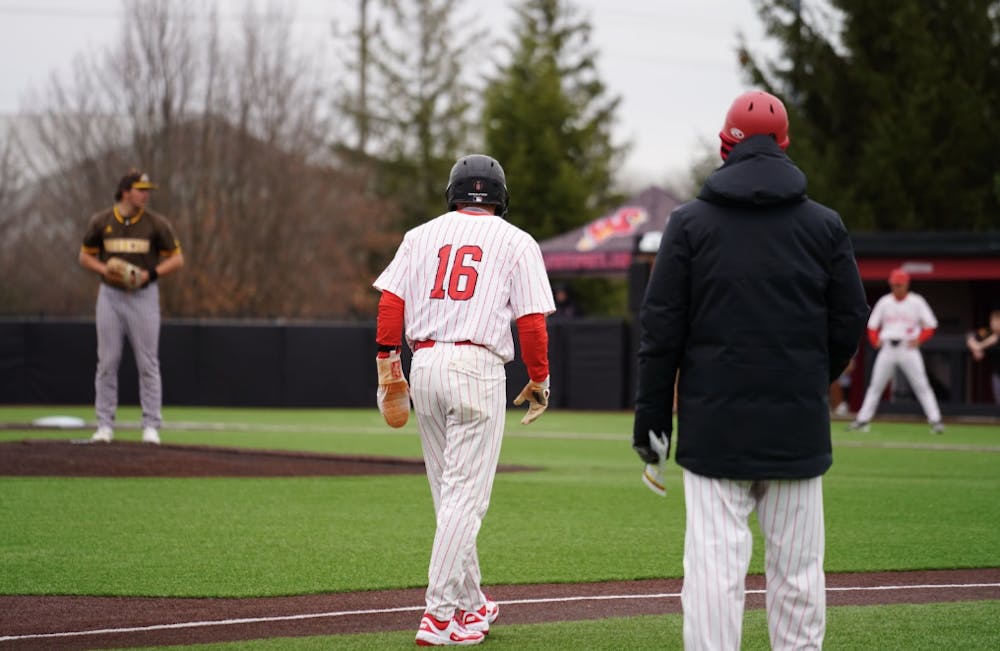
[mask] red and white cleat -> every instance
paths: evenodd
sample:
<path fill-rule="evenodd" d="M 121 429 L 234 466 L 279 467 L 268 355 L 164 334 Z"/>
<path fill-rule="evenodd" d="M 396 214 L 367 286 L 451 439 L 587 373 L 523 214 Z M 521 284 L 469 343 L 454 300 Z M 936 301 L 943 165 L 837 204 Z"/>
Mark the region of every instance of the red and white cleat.
<path fill-rule="evenodd" d="M 470 630 L 465 627 L 455 618 L 446 621 L 442 621 L 429 614 L 423 614 L 416 637 L 416 644 L 420 646 L 458 646 L 475 645 L 481 643 L 486 635 L 482 632 Z"/>
<path fill-rule="evenodd" d="M 475 611 L 469 611 L 459 610 L 455 618 L 467 629 L 471 631 L 479 631 L 484 634 L 488 634 L 490 625 L 498 619 L 499 615 L 499 605 L 495 602 L 487 599 L 486 604 Z"/>

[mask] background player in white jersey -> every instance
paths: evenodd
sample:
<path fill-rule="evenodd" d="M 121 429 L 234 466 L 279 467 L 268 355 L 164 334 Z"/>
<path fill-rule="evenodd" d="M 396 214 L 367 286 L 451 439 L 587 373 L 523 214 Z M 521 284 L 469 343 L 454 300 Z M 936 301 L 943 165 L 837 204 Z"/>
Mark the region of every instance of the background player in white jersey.
<path fill-rule="evenodd" d="M 504 365 L 515 357 L 510 320 L 516 319 L 522 354 L 530 380 L 514 403 L 530 402 L 522 424 L 533 422 L 547 406 L 549 381 L 546 316 L 555 310 L 553 296 L 538 244 L 531 236 L 503 219 L 509 202 L 505 176 L 499 163 L 486 155 L 469 155 L 458 160 L 451 171 L 446 192 L 448 212 L 406 233 L 395 257 L 373 285 L 381 291 L 376 332 L 380 381 L 380 407 L 392 426 L 406 421 L 393 418 L 383 403 L 406 386 L 398 361 L 402 331 L 413 354 L 410 376 L 413 401 L 437 523 L 429 567 L 425 609 L 415 641 L 421 645 L 468 645 L 480 643 L 500 611 L 482 591 L 476 539 L 489 502 L 500 451 L 506 412 L 506 379 Z"/>
<path fill-rule="evenodd" d="M 898 367 L 905 375 L 927 418 L 933 433 L 941 434 L 944 430 L 939 407 L 928 378 L 919 346 L 933 336 L 938 324 L 936 317 L 925 299 L 918 294 L 909 291 L 910 275 L 900 268 L 892 271 L 888 280 L 891 292 L 878 300 L 872 310 L 868 323 L 868 337 L 873 347 L 879 351 L 874 362 L 871 378 L 862 406 L 848 429 L 858 431 L 868 431 L 870 422 L 876 411 L 883 391 Z"/>
<path fill-rule="evenodd" d="M 685 650 L 739 651 L 740 647 L 747 572 L 753 549 L 748 517 L 756 511 L 765 543 L 767 621 L 772 649 L 820 649 L 825 631 L 824 539 L 822 476 L 832 463 L 828 386 L 848 364 L 862 333 L 868 309 L 848 233 L 836 212 L 805 197 L 806 177 L 783 152 L 789 141 L 787 115 L 782 102 L 770 94 L 754 91 L 736 98 L 727 115 L 721 136 L 724 164 L 709 177 L 696 199 L 677 208 L 668 221 L 640 312 L 640 341 L 633 446 L 647 464 L 660 464 L 659 447 L 669 454 L 675 375 L 679 368 L 677 463 L 683 467 L 686 520 L 682 598 Z"/>

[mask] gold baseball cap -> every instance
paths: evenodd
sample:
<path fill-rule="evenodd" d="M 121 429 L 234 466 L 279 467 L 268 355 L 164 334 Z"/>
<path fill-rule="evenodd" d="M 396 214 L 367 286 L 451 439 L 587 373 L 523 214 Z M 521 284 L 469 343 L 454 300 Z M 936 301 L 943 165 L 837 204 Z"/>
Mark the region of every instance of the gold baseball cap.
<path fill-rule="evenodd" d="M 134 181 L 131 186 L 132 189 L 143 189 L 152 190 L 158 188 L 157 184 L 152 182 L 147 173 L 142 173 L 137 180 Z"/>
<path fill-rule="evenodd" d="M 157 189 L 158 186 L 152 182 L 148 174 L 146 173 L 133 170 L 121 178 L 117 190 L 118 194 L 134 189 L 141 189 L 150 190 Z"/>

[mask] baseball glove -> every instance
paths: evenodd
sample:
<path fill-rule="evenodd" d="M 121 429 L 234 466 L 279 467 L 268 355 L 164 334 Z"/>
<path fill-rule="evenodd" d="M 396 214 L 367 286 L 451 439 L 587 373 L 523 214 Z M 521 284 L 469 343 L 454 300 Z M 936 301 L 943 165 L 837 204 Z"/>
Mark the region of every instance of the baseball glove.
<path fill-rule="evenodd" d="M 377 393 L 377 406 L 388 424 L 395 429 L 404 426 L 408 419 L 410 404 L 408 384 L 402 370 L 400 355 L 398 351 L 393 351 L 386 357 L 376 357 L 379 387 Z"/>
<path fill-rule="evenodd" d="M 142 269 L 137 266 L 117 257 L 111 257 L 106 264 L 108 271 L 108 279 L 121 287 L 127 289 L 136 289 L 142 285 Z"/>

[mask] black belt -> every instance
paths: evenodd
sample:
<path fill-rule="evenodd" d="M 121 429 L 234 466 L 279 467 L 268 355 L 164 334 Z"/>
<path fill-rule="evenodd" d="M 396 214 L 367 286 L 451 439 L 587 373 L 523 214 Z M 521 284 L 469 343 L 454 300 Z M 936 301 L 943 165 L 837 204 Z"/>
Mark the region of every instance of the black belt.
<path fill-rule="evenodd" d="M 149 281 L 134 290 L 122 287 L 103 280 L 101 282 L 106 286 L 112 289 L 122 292 L 128 293 L 139 289 L 143 289 L 147 288 L 158 281 Z"/>

